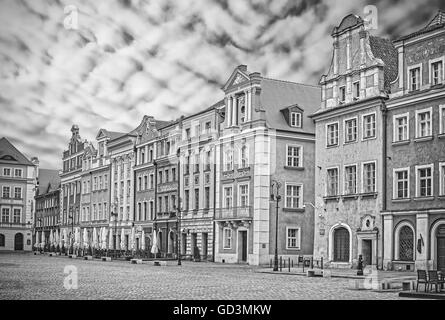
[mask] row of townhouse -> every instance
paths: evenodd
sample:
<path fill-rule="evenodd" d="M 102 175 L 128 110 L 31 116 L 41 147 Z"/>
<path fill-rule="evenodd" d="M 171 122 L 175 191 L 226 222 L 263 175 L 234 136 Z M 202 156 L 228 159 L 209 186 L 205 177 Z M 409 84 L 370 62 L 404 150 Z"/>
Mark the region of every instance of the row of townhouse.
<path fill-rule="evenodd" d="M 361 255 L 366 265 L 381 269 L 410 270 L 417 268 L 445 269 L 445 14 L 440 10 L 431 22 L 418 31 L 393 41 L 372 35 L 361 16 L 347 15 L 332 32 L 333 44 L 332 60 L 327 73 L 321 77 L 319 87 L 266 78 L 242 65 L 236 68 L 222 88 L 223 96 L 221 100 L 200 112 L 167 123 L 145 116 L 139 126 L 129 133 L 118 133 L 101 129 L 97 137 L 98 151 L 90 144 L 81 140 L 75 125 L 68 150 L 64 152 L 64 170 L 62 174 L 61 221 L 68 233 L 75 228 L 104 227 L 113 247 L 128 246 L 130 236 L 135 233 L 137 249 L 141 246 L 143 236 L 147 247 L 152 246 L 154 230 L 162 256 L 187 255 L 220 262 L 245 262 L 255 265 L 269 263 L 277 246 L 279 256 L 312 255 L 330 267 L 356 267 Z M 272 195 L 277 192 L 282 197 L 277 207 Z"/>

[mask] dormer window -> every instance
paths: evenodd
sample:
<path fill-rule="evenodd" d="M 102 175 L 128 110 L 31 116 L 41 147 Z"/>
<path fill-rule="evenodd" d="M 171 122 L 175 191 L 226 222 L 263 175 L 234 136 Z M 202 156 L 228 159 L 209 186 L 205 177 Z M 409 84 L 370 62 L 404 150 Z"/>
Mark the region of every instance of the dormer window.
<path fill-rule="evenodd" d="M 340 103 L 344 103 L 346 99 L 346 87 L 344 86 L 340 87 L 339 88 L 339 101 Z"/>
<path fill-rule="evenodd" d="M 290 125 L 293 127 L 301 128 L 302 124 L 301 125 L 302 116 L 300 112 L 291 112 L 290 117 Z"/>
<path fill-rule="evenodd" d="M 360 96 L 360 82 L 358 81 L 353 83 L 353 98 L 354 100 L 358 100 Z"/>
<path fill-rule="evenodd" d="M 443 65 L 442 61 L 437 61 L 431 64 L 431 85 L 437 85 L 442 83 L 443 73 Z"/>

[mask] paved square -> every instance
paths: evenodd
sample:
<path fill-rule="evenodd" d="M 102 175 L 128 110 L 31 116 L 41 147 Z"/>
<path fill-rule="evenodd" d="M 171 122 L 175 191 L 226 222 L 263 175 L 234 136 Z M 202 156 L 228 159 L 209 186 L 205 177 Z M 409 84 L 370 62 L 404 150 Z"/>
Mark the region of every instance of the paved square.
<path fill-rule="evenodd" d="M 225 264 L 184 262 L 182 266 L 164 266 L 158 267 L 147 264 L 132 264 L 122 261 L 103 262 L 98 260 L 89 261 L 64 257 L 35 256 L 31 254 L 9 254 L 1 253 L 0 258 L 0 299 L 166 299 L 190 300 L 199 299 L 219 299 L 223 300 L 240 299 L 252 299 L 256 300 L 273 299 L 305 300 L 310 299 L 399 299 L 397 292 L 386 292 L 360 291 L 347 289 L 349 279 L 335 278 L 308 278 L 303 276 L 278 274 L 267 274 L 255 272 L 258 268 L 244 265 L 229 265 Z M 64 280 L 67 275 L 64 271 L 65 267 L 72 265 L 78 269 L 78 289 L 67 290 L 64 286 Z"/>

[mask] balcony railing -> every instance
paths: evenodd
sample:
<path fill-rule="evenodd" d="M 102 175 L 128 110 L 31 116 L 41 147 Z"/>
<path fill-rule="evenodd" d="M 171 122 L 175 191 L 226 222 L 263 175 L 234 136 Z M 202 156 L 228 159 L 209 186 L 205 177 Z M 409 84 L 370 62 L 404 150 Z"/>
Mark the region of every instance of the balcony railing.
<path fill-rule="evenodd" d="M 219 220 L 228 219 L 238 219 L 249 218 L 253 218 L 253 209 L 250 205 L 245 207 L 237 207 L 227 208 L 217 209 L 215 219 Z"/>

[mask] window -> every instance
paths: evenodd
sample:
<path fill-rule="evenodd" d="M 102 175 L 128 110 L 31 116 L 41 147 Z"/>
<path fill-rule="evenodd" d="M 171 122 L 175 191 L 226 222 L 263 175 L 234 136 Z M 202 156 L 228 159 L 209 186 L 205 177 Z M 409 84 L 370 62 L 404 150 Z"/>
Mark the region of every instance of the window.
<path fill-rule="evenodd" d="M 445 196 L 445 163 L 439 163 L 439 174 L 440 184 L 439 182 L 440 188 L 439 195 Z"/>
<path fill-rule="evenodd" d="M 333 250 L 333 261 L 338 262 L 349 262 L 350 248 L 350 240 L 349 231 L 345 228 L 341 227 L 334 230 L 333 241 L 334 239 Z"/>
<path fill-rule="evenodd" d="M 0 247 L 5 247 L 5 236 L 2 234 L 0 234 Z"/>
<path fill-rule="evenodd" d="M 211 151 L 207 151 L 206 154 L 206 161 L 205 170 L 208 171 L 210 170 L 211 160 Z"/>
<path fill-rule="evenodd" d="M 131 181 L 129 180 L 127 180 L 127 197 L 129 197 L 131 192 Z"/>
<path fill-rule="evenodd" d="M 346 99 L 346 88 L 345 86 L 341 86 L 340 88 L 339 86 L 339 99 L 340 103 L 344 103 Z"/>
<path fill-rule="evenodd" d="M 98 220 L 101 220 L 102 218 L 102 205 L 100 202 L 98 205 Z"/>
<path fill-rule="evenodd" d="M 249 206 L 249 185 L 247 184 L 241 184 L 243 185 L 239 185 L 239 206 L 241 207 L 245 207 Z"/>
<path fill-rule="evenodd" d="M 241 148 L 240 152 L 241 164 L 241 168 L 245 168 L 249 167 L 248 154 L 248 147 L 245 145 L 244 144 Z"/>
<path fill-rule="evenodd" d="M 357 190 L 356 186 L 357 174 L 357 169 L 356 165 L 352 165 L 350 166 L 346 166 L 345 169 L 345 187 L 344 194 L 347 195 L 352 194 L 356 194 Z"/>
<path fill-rule="evenodd" d="M 11 176 L 11 169 L 9 168 L 3 168 L 3 176 Z"/>
<path fill-rule="evenodd" d="M 339 194 L 338 189 L 338 168 L 332 168 L 327 170 L 327 196 L 336 196 Z"/>
<path fill-rule="evenodd" d="M 142 189 L 142 177 L 138 177 L 138 191 L 141 191 Z"/>
<path fill-rule="evenodd" d="M 374 113 L 372 114 L 364 115 L 363 118 L 363 139 L 368 139 L 377 137 L 376 136 L 376 114 Z"/>
<path fill-rule="evenodd" d="M 159 183 L 163 183 L 163 173 L 161 170 L 158 174 L 159 181 L 157 182 Z"/>
<path fill-rule="evenodd" d="M 14 209 L 13 210 L 13 222 L 16 223 L 20 223 L 21 221 L 21 209 L 16 208 Z"/>
<path fill-rule="evenodd" d="M 15 187 L 14 190 L 14 198 L 17 199 L 21 199 L 22 197 L 22 188 L 20 187 Z"/>
<path fill-rule="evenodd" d="M 431 63 L 431 85 L 437 85 L 442 83 L 443 77 L 443 62 L 441 61 L 438 61 Z"/>
<path fill-rule="evenodd" d="M 286 195 L 285 193 L 286 201 L 286 208 L 293 209 L 297 209 L 302 207 L 302 185 L 292 184 L 286 184 Z"/>
<path fill-rule="evenodd" d="M 175 195 L 171 195 L 171 206 L 172 210 L 176 209 L 177 207 L 176 201 L 176 197 Z"/>
<path fill-rule="evenodd" d="M 292 228 L 288 227 L 286 232 L 287 236 L 286 244 L 286 249 L 300 249 L 300 229 L 298 228 Z"/>
<path fill-rule="evenodd" d="M 10 198 L 10 187 L 8 186 L 3 186 L 2 191 L 2 197 L 5 198 Z"/>
<path fill-rule="evenodd" d="M 157 212 L 162 212 L 163 208 L 162 203 L 163 203 L 162 198 L 163 197 L 158 197 L 158 208 Z"/>
<path fill-rule="evenodd" d="M 440 129 L 439 133 L 441 134 L 445 134 L 445 105 L 443 105 L 439 106 L 440 110 L 439 109 L 440 125 Z"/>
<path fill-rule="evenodd" d="M 416 138 L 419 138 L 432 136 L 432 127 L 431 116 L 432 110 L 430 107 L 429 109 L 419 110 L 416 113 Z"/>
<path fill-rule="evenodd" d="M 190 156 L 186 156 L 185 159 L 185 173 L 183 173 L 187 175 L 189 174 L 190 160 Z"/>
<path fill-rule="evenodd" d="M 290 115 L 290 125 L 293 127 L 301 128 L 302 126 L 302 114 L 299 112 L 291 112 Z"/>
<path fill-rule="evenodd" d="M 15 169 L 14 172 L 14 176 L 17 177 L 22 177 L 22 169 Z"/>
<path fill-rule="evenodd" d="M 409 140 L 409 115 L 410 114 L 406 113 L 405 114 L 397 115 L 394 116 L 393 121 L 394 130 L 393 135 L 393 141 L 396 142 Z"/>
<path fill-rule="evenodd" d="M 301 160 L 301 151 L 302 147 L 298 146 L 289 146 L 288 144 L 287 149 L 287 166 L 290 167 L 302 167 Z"/>
<path fill-rule="evenodd" d="M 10 209 L 8 208 L 2 208 L 2 222 L 5 223 L 9 223 L 10 215 Z"/>
<path fill-rule="evenodd" d="M 357 100 L 360 96 L 360 82 L 358 81 L 353 83 L 353 96 L 354 100 Z"/>
<path fill-rule="evenodd" d="M 232 171 L 233 169 L 233 151 L 231 150 L 229 150 L 225 152 L 225 171 Z"/>
<path fill-rule="evenodd" d="M 205 207 L 207 210 L 210 206 L 210 189 L 209 187 L 205 187 Z"/>
<path fill-rule="evenodd" d="M 226 209 L 231 208 L 232 208 L 233 204 L 233 197 L 232 192 L 232 188 L 231 186 L 229 187 L 224 187 L 224 201 L 225 207 Z"/>
<path fill-rule="evenodd" d="M 194 172 L 196 173 L 200 171 L 199 169 L 201 168 L 199 168 L 200 166 L 199 167 L 200 161 L 200 157 L 199 153 L 197 154 L 195 154 L 195 168 Z"/>
<path fill-rule="evenodd" d="M 154 174 L 150 174 L 150 189 L 153 189 L 154 187 Z"/>
<path fill-rule="evenodd" d="M 107 219 L 108 218 L 107 203 L 103 203 L 103 215 L 104 219 Z"/>
<path fill-rule="evenodd" d="M 339 124 L 337 123 L 327 124 L 327 145 L 328 147 L 333 146 L 337 146 L 339 141 L 338 142 L 338 138 Z"/>
<path fill-rule="evenodd" d="M 223 237 L 224 249 L 231 249 L 232 243 L 232 230 L 229 228 L 224 228 L 223 231 Z"/>
<path fill-rule="evenodd" d="M 409 226 L 405 225 L 400 229 L 399 234 L 399 260 L 404 261 L 413 261 L 414 259 L 414 254 L 413 250 L 414 246 L 414 235 L 413 231 Z"/>
<path fill-rule="evenodd" d="M 176 168 L 173 168 L 171 169 L 172 173 L 172 181 L 176 181 Z"/>
<path fill-rule="evenodd" d="M 150 220 L 153 220 L 154 218 L 154 202 L 152 201 L 150 201 Z"/>
<path fill-rule="evenodd" d="M 363 192 L 366 193 L 372 193 L 376 192 L 376 164 L 375 162 L 371 162 L 369 163 L 364 163 L 363 166 Z"/>
<path fill-rule="evenodd" d="M 184 201 L 185 199 L 185 209 L 186 211 L 189 210 L 189 190 L 185 190 L 184 199 L 185 197 Z"/>
<path fill-rule="evenodd" d="M 97 190 L 97 177 L 94 177 L 93 190 L 93 191 Z"/>
<path fill-rule="evenodd" d="M 199 209 L 199 189 L 197 189 L 199 188 L 195 189 L 194 193 L 195 197 L 195 204 L 194 209 L 197 210 Z"/>
<path fill-rule="evenodd" d="M 169 170 L 167 170 L 169 169 L 165 170 L 165 182 L 169 182 L 170 178 L 169 175 Z"/>
<path fill-rule="evenodd" d="M 394 191 L 394 199 L 404 199 L 409 198 L 409 168 L 404 168 L 402 169 L 396 169 L 395 168 L 393 177 L 394 181 L 393 185 Z"/>
<path fill-rule="evenodd" d="M 168 196 L 164 196 L 164 202 L 165 208 L 165 212 L 169 212 L 170 208 L 169 207 L 169 198 Z"/>
<path fill-rule="evenodd" d="M 420 90 L 420 82 L 421 81 L 420 74 L 420 67 L 416 67 L 409 70 L 409 87 L 410 91 Z"/>
<path fill-rule="evenodd" d="M 186 139 L 189 140 L 191 136 L 190 132 L 190 128 L 189 128 L 185 129 L 185 131 Z"/>
<path fill-rule="evenodd" d="M 146 175 L 144 175 L 144 188 L 143 186 L 144 190 L 146 190 L 148 189 L 148 176 Z"/>
<path fill-rule="evenodd" d="M 348 143 L 353 142 L 357 140 L 357 120 L 356 118 L 352 118 L 354 119 L 345 120 L 345 143 Z"/>
<path fill-rule="evenodd" d="M 427 166 L 422 166 L 420 167 L 416 166 L 416 171 L 417 179 L 416 183 L 417 187 L 417 197 L 429 197 L 433 195 L 433 187 L 432 185 L 433 181 L 432 173 L 433 169 L 433 165 L 429 165 Z"/>
<path fill-rule="evenodd" d="M 205 125 L 205 133 L 208 134 L 211 132 L 211 122 L 206 122 Z"/>

